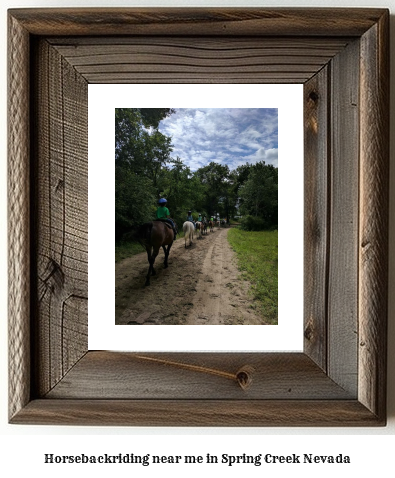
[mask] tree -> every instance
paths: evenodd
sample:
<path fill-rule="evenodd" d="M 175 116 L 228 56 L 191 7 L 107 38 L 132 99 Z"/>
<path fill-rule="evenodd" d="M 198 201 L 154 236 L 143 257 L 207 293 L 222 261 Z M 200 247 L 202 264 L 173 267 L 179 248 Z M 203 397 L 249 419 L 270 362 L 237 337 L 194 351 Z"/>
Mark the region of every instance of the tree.
<path fill-rule="evenodd" d="M 164 135 L 160 132 L 155 130 L 149 134 L 146 132 L 143 133 L 143 137 L 145 144 L 145 148 L 144 152 L 145 158 L 145 170 L 143 174 L 152 179 L 153 185 L 157 190 L 157 194 L 159 194 L 158 185 L 158 179 L 161 169 L 164 168 L 167 162 L 171 161 L 170 154 L 172 150 L 171 142 L 171 138 Z"/>
<path fill-rule="evenodd" d="M 116 226 L 116 239 L 119 240 L 126 231 L 152 218 L 153 207 L 159 195 L 158 184 L 158 178 L 162 169 L 170 158 L 170 154 L 172 150 L 171 139 L 157 130 L 160 120 L 172 113 L 173 109 L 154 109 L 116 108 L 115 113 L 115 166 L 116 188 L 115 216 Z"/>
<path fill-rule="evenodd" d="M 170 158 L 170 154 L 172 150 L 171 143 L 171 138 L 164 135 L 151 125 L 148 124 L 147 117 L 143 117 L 139 109 L 123 108 L 115 109 L 115 162 L 117 167 L 125 167 L 137 173 L 150 177 L 155 176 L 159 168 Z M 151 120 L 155 125 L 160 121 L 160 117 L 151 115 Z M 168 108 L 161 113 L 166 116 Z"/>
<path fill-rule="evenodd" d="M 228 166 L 213 162 L 211 162 L 206 166 L 198 169 L 195 174 L 198 179 L 205 187 L 205 195 L 204 208 L 210 216 L 221 211 L 224 215 L 228 212 L 230 195 L 229 191 L 230 181 L 230 171 Z"/>
<path fill-rule="evenodd" d="M 167 198 L 172 218 L 180 225 L 186 220 L 188 210 L 193 210 L 198 208 L 198 204 L 201 203 L 204 196 L 204 188 L 202 185 L 192 173 L 189 167 L 186 166 L 178 156 L 177 158 L 170 161 L 170 167 L 162 169 L 160 181 L 162 194 Z"/>
<path fill-rule="evenodd" d="M 151 182 L 148 178 L 142 177 L 137 175 L 133 172 L 126 169 L 121 170 L 119 167 L 116 171 L 115 186 L 115 213 L 116 239 L 119 240 L 126 231 L 130 231 L 136 224 L 140 224 L 145 222 L 151 217 L 153 212 L 152 207 L 156 198 L 156 191 Z"/>
<path fill-rule="evenodd" d="M 140 108 L 139 111 L 141 115 L 144 125 L 148 127 L 158 128 L 160 121 L 169 116 L 175 112 L 175 110 L 171 108 Z"/>
<path fill-rule="evenodd" d="M 250 167 L 248 178 L 239 188 L 240 204 L 240 212 L 244 215 L 250 215 L 261 218 L 265 227 L 275 227 L 278 223 L 278 169 L 271 165 L 266 165 L 262 161 Z"/>

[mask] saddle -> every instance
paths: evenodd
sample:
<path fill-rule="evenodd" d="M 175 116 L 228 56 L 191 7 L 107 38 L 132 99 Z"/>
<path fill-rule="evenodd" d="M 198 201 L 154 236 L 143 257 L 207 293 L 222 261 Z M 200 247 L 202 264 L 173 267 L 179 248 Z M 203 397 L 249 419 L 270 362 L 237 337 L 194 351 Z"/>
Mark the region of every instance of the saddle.
<path fill-rule="evenodd" d="M 164 218 L 159 218 L 161 219 L 156 219 L 153 221 L 160 221 L 164 223 L 169 229 L 173 230 L 176 234 L 178 233 L 177 228 L 174 224 L 174 228 L 173 225 L 168 219 Z"/>
<path fill-rule="evenodd" d="M 161 218 L 160 219 L 156 219 L 153 221 L 159 221 L 164 223 L 168 228 L 173 229 L 172 225 L 167 219 Z"/>

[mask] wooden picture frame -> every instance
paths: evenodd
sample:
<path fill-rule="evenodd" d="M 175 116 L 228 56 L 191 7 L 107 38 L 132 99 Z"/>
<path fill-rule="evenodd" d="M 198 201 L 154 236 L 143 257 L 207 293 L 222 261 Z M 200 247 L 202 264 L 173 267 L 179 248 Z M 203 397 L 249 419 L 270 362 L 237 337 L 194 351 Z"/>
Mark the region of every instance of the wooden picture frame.
<path fill-rule="evenodd" d="M 383 426 L 386 422 L 386 358 L 389 131 L 389 12 L 384 9 L 183 9 L 16 9 L 9 12 L 9 423 L 36 424 L 160 426 Z M 128 353 L 87 350 L 87 84 L 98 83 L 192 83 L 304 83 L 305 170 L 304 353 Z"/>

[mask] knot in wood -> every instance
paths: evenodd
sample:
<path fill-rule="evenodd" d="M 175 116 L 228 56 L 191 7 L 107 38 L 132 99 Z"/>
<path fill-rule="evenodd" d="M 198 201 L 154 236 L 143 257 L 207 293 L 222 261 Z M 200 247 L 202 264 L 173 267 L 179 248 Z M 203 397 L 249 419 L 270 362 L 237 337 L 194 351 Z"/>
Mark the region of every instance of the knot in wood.
<path fill-rule="evenodd" d="M 309 101 L 310 99 L 313 103 L 317 103 L 319 99 L 319 96 L 317 92 L 313 91 L 312 90 L 309 94 Z"/>
<path fill-rule="evenodd" d="M 309 322 L 306 327 L 304 332 L 304 336 L 306 339 L 307 340 L 312 340 L 314 334 L 313 327 L 312 323 L 310 322 Z"/>
<path fill-rule="evenodd" d="M 245 390 L 251 386 L 253 379 L 253 373 L 255 370 L 252 366 L 248 365 L 246 365 L 241 368 L 236 374 L 236 378 L 240 386 L 243 390 Z"/>
<path fill-rule="evenodd" d="M 61 265 L 57 263 L 54 259 L 50 258 L 45 271 L 45 275 L 43 279 L 44 284 L 48 288 L 54 293 L 59 290 L 63 289 L 65 279 L 63 271 Z"/>

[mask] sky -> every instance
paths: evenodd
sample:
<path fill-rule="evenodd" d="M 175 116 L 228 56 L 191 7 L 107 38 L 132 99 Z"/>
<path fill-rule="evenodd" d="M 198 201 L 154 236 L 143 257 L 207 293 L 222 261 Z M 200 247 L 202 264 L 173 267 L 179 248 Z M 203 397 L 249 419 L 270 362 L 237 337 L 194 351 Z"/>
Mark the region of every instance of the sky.
<path fill-rule="evenodd" d="M 193 171 L 208 164 L 212 161 L 223 165 L 227 164 L 231 170 L 245 163 L 254 164 L 260 160 L 278 167 L 278 110 L 274 108 L 251 108 L 247 109 L 231 108 L 199 108 L 195 109 L 187 108 L 175 108 L 176 112 L 160 122 L 159 129 L 163 134 L 172 137 L 173 150 L 172 157 L 179 157 Z"/>

